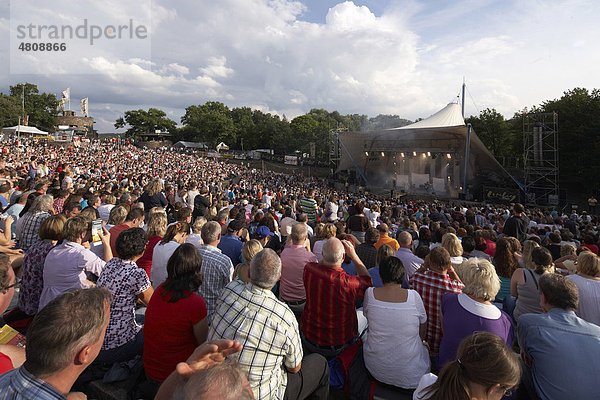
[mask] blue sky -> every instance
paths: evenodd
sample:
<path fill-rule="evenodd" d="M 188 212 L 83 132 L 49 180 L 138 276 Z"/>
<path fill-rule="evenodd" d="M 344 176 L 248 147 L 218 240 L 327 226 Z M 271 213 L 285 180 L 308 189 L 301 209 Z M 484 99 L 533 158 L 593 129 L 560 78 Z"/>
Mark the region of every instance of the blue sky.
<path fill-rule="evenodd" d="M 71 54 L 57 66 L 48 62 L 39 54 L 28 53 L 27 65 L 35 74 L 18 74 L 10 70 L 9 59 L 14 48 L 8 0 L 0 1 L 0 91 L 7 92 L 8 86 L 26 80 L 37 84 L 41 90 L 58 94 L 66 87 L 71 87 L 73 109 L 82 97 L 89 97 L 90 114 L 96 118 L 98 131 L 113 131 L 112 124 L 125 110 L 154 107 L 163 108 L 178 124 L 186 106 L 219 100 L 231 107 L 248 106 L 292 118 L 316 108 L 374 116 L 380 113 L 395 114 L 408 119 L 427 117 L 456 99 L 464 76 L 469 92 L 466 103 L 466 115 L 475 115 L 485 108 L 494 108 L 508 117 L 518 110 L 561 96 L 564 91 L 580 86 L 590 89 L 598 87 L 600 2 L 592 0 L 460 0 L 452 1 L 394 0 L 350 1 L 232 0 L 209 1 L 157 0 L 88 2 L 21 0 L 17 3 L 31 20 L 75 23 L 79 18 L 108 22 L 132 18 L 150 21 L 151 52 L 132 42 L 101 42 L 92 48 L 70 43 Z M 73 73 L 79 66 L 86 74 Z"/>

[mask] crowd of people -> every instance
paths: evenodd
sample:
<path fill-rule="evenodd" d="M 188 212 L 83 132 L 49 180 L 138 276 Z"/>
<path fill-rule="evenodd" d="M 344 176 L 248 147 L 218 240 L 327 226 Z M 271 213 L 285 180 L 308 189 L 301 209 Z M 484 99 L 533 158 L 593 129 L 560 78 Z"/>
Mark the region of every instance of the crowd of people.
<path fill-rule="evenodd" d="M 371 398 L 386 391 L 402 399 L 600 398 L 600 390 L 589 372 L 600 366 L 600 259 L 598 255 L 600 223 L 596 215 L 510 205 L 468 204 L 395 199 L 335 190 L 321 179 L 261 170 L 169 149 L 150 150 L 111 141 L 95 142 L 84 147 L 66 148 L 34 143 L 19 147 L 5 142 L 0 160 L 0 310 L 6 323 L 26 335 L 26 346 L 0 345 L 0 399 L 47 399 L 84 398 L 90 381 L 131 381 L 136 398 L 179 399 L 325 399 L 344 388 L 351 398 Z"/>

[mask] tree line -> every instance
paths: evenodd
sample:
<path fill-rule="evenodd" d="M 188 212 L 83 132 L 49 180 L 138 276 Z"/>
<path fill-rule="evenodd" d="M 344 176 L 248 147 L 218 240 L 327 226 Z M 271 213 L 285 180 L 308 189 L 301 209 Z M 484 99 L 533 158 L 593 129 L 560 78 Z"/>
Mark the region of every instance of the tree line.
<path fill-rule="evenodd" d="M 321 109 L 312 109 L 308 113 L 289 120 L 284 116 L 244 107 L 231 108 L 220 102 L 209 101 L 203 104 L 187 106 L 179 124 L 168 118 L 165 112 L 157 108 L 133 110 L 126 111 L 114 124 L 115 128 L 126 128 L 125 136 L 135 138 L 158 129 L 172 133 L 174 142 L 178 140 L 204 142 L 213 148 L 221 141 L 236 150 L 249 150 L 262 148 L 273 149 L 280 154 L 290 154 L 294 152 L 310 153 L 313 142 L 317 160 L 326 160 L 331 146 L 331 130 L 366 131 L 399 127 L 413 122 L 395 115 L 380 115 L 370 118 L 363 114 L 342 114 Z M 581 192 L 594 193 L 600 188 L 600 163 L 597 156 L 600 152 L 600 89 L 575 88 L 564 92 L 560 98 L 544 101 L 539 105 L 517 111 L 509 119 L 490 107 L 466 119 L 473 127 L 480 139 L 497 159 L 510 158 L 514 160 L 516 169 L 523 169 L 523 116 L 528 113 L 553 112 L 558 113 L 558 139 L 561 187 Z M 56 123 L 58 101 L 53 93 L 40 93 L 35 84 L 24 83 L 10 86 L 8 95 L 0 93 L 0 119 L 2 126 L 16 125 L 23 115 L 29 115 L 29 124 L 52 132 Z M 23 113 L 22 97 L 23 91 L 25 100 Z"/>

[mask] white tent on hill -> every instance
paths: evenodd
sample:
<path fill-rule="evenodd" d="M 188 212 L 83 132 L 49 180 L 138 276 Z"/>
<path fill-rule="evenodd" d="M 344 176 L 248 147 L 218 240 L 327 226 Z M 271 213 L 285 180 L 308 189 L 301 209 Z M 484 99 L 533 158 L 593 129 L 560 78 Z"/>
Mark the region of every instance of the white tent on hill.
<path fill-rule="evenodd" d="M 47 136 L 48 132 L 43 131 L 35 127 L 31 126 L 19 125 L 10 127 L 2 128 L 2 135 L 16 135 L 18 134 L 23 135 L 30 135 Z"/>

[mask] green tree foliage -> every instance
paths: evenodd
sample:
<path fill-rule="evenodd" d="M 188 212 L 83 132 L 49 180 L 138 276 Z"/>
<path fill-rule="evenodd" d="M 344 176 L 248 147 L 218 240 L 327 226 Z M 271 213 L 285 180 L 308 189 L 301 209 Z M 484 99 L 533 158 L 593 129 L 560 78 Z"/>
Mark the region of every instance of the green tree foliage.
<path fill-rule="evenodd" d="M 466 123 L 471 123 L 474 130 L 478 136 L 494 156 L 498 157 L 505 156 L 515 156 L 512 152 L 512 140 L 514 133 L 509 124 L 505 121 L 504 116 L 493 109 L 488 108 L 482 111 L 478 117 L 470 117 L 466 119 Z"/>
<path fill-rule="evenodd" d="M 148 112 L 142 109 L 126 111 L 123 117 L 118 118 L 114 125 L 116 129 L 129 126 L 124 135 L 128 137 L 139 138 L 143 135 L 149 133 L 153 133 L 157 130 L 166 131 L 170 133 L 174 133 L 176 129 L 176 123 L 172 120 L 166 117 L 166 113 L 159 109 L 153 108 L 149 108 Z"/>
<path fill-rule="evenodd" d="M 24 93 L 24 101 L 25 115 L 29 115 L 29 125 L 37 127 L 44 130 L 52 130 L 56 124 L 57 108 L 59 103 L 54 94 L 48 93 L 39 93 L 37 85 L 28 83 L 14 85 L 9 88 L 10 95 L 13 99 L 12 102 L 18 103 L 18 110 L 16 116 L 17 121 L 19 116 L 23 117 L 22 112 L 22 97 Z M 6 112 L 10 113 L 8 117 L 13 122 L 15 118 L 14 107 L 10 107 L 10 110 L 3 110 L 2 113 Z"/>
<path fill-rule="evenodd" d="M 21 102 L 15 97 L 3 94 L 0 94 L 0 126 L 11 126 L 17 124 L 22 113 L 21 106 Z"/>
<path fill-rule="evenodd" d="M 388 115 L 380 114 L 375 117 L 369 119 L 367 124 L 363 125 L 363 130 L 375 130 L 388 129 L 400 127 L 405 126 L 412 123 L 412 121 L 405 119 L 400 118 L 398 115 Z"/>
<path fill-rule="evenodd" d="M 584 88 L 575 88 L 565 92 L 561 98 L 543 102 L 540 108 L 545 112 L 556 112 L 558 116 L 558 134 L 561 187 L 583 191 L 587 194 L 593 193 L 600 188 L 600 160 L 598 156 L 600 152 L 600 90 L 594 88 L 591 92 Z"/>
<path fill-rule="evenodd" d="M 219 102 L 208 102 L 202 105 L 194 105 L 187 107 L 181 121 L 184 126 L 184 130 L 187 140 L 191 140 L 208 143 L 214 147 L 221 141 L 230 146 L 237 147 L 236 134 L 236 128 L 231 116 L 231 111 L 227 106 Z"/>

